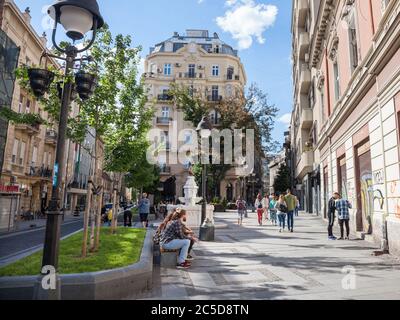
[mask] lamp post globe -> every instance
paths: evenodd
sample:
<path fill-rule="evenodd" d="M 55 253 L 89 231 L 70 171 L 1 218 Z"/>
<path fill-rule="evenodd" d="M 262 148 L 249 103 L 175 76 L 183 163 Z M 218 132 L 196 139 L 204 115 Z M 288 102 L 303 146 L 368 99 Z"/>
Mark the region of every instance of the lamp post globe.
<path fill-rule="evenodd" d="M 49 7 L 48 13 L 57 25 L 59 22 L 64 28 L 68 37 L 75 41 L 83 39 L 86 33 L 87 33 L 91 30 L 95 31 L 104 25 L 104 20 L 100 13 L 98 4 L 96 0 L 59 0 Z"/>

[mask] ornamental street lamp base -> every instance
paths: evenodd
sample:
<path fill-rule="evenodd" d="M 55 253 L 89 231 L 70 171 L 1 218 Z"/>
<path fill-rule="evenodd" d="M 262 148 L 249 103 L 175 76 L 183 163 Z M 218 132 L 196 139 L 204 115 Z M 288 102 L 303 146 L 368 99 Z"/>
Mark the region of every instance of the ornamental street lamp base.
<path fill-rule="evenodd" d="M 201 241 L 210 242 L 215 241 L 215 227 L 206 225 L 207 226 L 204 226 L 200 227 L 200 233 L 199 240 Z"/>

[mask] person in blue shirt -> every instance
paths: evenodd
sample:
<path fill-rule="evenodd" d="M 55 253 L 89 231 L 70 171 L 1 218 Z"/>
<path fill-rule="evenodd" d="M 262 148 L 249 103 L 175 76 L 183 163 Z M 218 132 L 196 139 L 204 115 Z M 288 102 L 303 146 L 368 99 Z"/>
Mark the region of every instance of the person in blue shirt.
<path fill-rule="evenodd" d="M 150 212 L 150 201 L 148 198 L 148 197 L 147 193 L 143 193 L 142 198 L 139 202 L 137 206 L 140 218 L 141 223 L 142 221 L 143 228 L 147 228 L 148 224 L 148 216 Z"/>

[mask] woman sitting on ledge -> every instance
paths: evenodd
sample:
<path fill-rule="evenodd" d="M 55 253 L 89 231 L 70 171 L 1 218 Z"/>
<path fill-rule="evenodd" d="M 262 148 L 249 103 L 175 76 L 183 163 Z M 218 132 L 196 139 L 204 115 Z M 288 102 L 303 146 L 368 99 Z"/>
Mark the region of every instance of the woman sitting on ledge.
<path fill-rule="evenodd" d="M 189 248 L 191 243 L 190 237 L 186 236 L 183 231 L 184 229 L 184 222 L 186 219 L 186 211 L 184 210 L 177 209 L 174 215 L 175 220 L 174 220 L 167 225 L 165 229 L 162 233 L 160 241 L 160 247 L 164 250 L 180 250 L 178 258 L 178 263 L 177 267 L 180 269 L 186 269 L 190 267 L 189 261 L 187 260 Z"/>

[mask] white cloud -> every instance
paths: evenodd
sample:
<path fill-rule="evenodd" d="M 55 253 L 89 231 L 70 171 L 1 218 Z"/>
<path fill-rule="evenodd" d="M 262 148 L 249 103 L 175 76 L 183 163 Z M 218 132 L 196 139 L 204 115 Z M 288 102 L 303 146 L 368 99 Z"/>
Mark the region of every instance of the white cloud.
<path fill-rule="evenodd" d="M 197 0 L 198 4 L 202 4 L 204 1 L 205 0 Z"/>
<path fill-rule="evenodd" d="M 226 0 L 225 5 L 229 7 L 224 16 L 218 17 L 216 19 L 216 23 L 222 30 L 231 34 L 234 39 L 238 41 L 238 45 L 239 49 L 249 49 L 253 43 L 253 38 L 256 38 L 257 42 L 261 44 L 265 43 L 265 39 L 263 35 L 264 32 L 275 23 L 278 12 L 278 8 L 274 5 L 258 4 L 253 0 Z"/>
<path fill-rule="evenodd" d="M 280 122 L 288 126 L 290 126 L 292 114 L 290 113 L 288 113 L 283 115 L 277 120 Z"/>
<path fill-rule="evenodd" d="M 138 62 L 137 69 L 138 71 L 137 76 L 137 80 L 139 81 L 142 75 L 145 71 L 144 68 L 145 70 L 145 59 L 144 57 L 140 57 L 139 64 Z"/>

